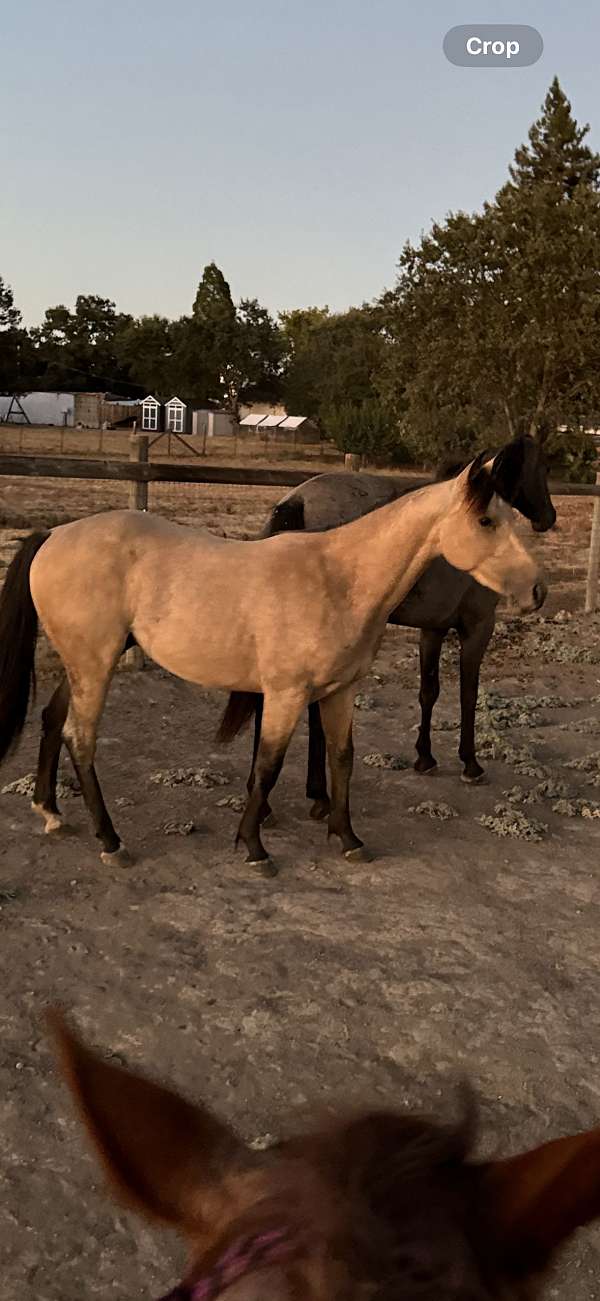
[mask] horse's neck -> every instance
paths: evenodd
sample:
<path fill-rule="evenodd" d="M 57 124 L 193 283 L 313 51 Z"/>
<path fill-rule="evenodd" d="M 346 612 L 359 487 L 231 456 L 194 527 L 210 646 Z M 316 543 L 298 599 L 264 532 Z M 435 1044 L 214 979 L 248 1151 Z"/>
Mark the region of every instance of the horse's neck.
<path fill-rule="evenodd" d="M 387 616 L 411 589 L 430 561 L 439 554 L 439 523 L 447 509 L 453 492 L 453 481 L 446 481 L 417 491 L 390 503 L 330 535 L 336 557 L 352 588 L 354 606 Z"/>

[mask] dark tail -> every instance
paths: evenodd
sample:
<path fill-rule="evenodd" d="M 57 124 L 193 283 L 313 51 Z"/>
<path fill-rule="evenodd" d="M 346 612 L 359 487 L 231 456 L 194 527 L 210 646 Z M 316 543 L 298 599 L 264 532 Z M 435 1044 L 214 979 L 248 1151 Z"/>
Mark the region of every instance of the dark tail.
<path fill-rule="evenodd" d="M 304 502 L 302 496 L 292 496 L 279 503 L 273 508 L 266 527 L 263 536 L 272 536 L 284 531 L 301 531 L 305 529 L 305 523 Z"/>
<path fill-rule="evenodd" d="M 256 712 L 261 696 L 253 693 L 233 691 L 230 695 L 216 733 L 216 740 L 220 743 L 227 743 L 233 740 L 243 728 L 247 726 Z"/>
<path fill-rule="evenodd" d="M 38 625 L 37 615 L 30 592 L 29 579 L 30 567 L 37 552 L 50 535 L 46 532 L 36 532 L 27 537 L 9 566 L 0 598 L 0 762 L 6 757 L 22 732 L 27 714 L 31 688 L 35 689 L 35 653 Z"/>

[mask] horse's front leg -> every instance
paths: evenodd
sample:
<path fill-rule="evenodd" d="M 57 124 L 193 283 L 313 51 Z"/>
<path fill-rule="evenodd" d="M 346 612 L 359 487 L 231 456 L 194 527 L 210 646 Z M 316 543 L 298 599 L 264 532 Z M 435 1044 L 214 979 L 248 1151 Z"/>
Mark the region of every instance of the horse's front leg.
<path fill-rule="evenodd" d="M 321 717 L 319 702 L 314 702 L 309 705 L 309 731 L 306 797 L 313 802 L 310 812 L 310 817 L 316 820 L 323 820 L 330 812 L 330 802 L 327 787 L 326 760 L 326 742 Z"/>
<path fill-rule="evenodd" d="M 262 717 L 258 733 L 258 742 L 255 734 L 255 759 L 249 785 L 249 798 L 239 825 L 236 841 L 243 840 L 248 850 L 247 863 L 265 876 L 277 875 L 277 869 L 264 848 L 260 835 L 260 827 L 268 807 L 268 797 L 278 778 L 289 742 L 306 701 L 306 694 L 297 690 L 276 693 L 265 693 L 262 702 Z"/>
<path fill-rule="evenodd" d="M 465 783 L 476 784 L 484 778 L 484 770 L 477 761 L 475 747 L 475 722 L 479 685 L 480 666 L 494 629 L 495 620 L 480 623 L 468 631 L 459 627 L 460 653 L 461 730 L 460 737 L 459 756 L 465 766 L 461 778 Z"/>
<path fill-rule="evenodd" d="M 353 766 L 353 749 L 352 726 L 355 686 L 351 685 L 320 701 L 320 712 L 325 736 L 331 775 L 331 808 L 328 820 L 328 836 L 335 834 L 341 839 L 343 852 L 347 858 L 369 859 L 363 843 L 355 834 L 351 824 L 349 794 L 350 783 Z"/>
<path fill-rule="evenodd" d="M 442 646 L 446 633 L 442 630 L 422 630 L 420 638 L 420 670 L 421 678 L 419 698 L 421 713 L 421 721 L 416 746 L 418 757 L 414 765 L 415 771 L 421 774 L 429 774 L 437 768 L 437 762 L 431 751 L 431 721 L 433 709 L 439 695 L 440 686 L 439 679 L 439 665 Z"/>

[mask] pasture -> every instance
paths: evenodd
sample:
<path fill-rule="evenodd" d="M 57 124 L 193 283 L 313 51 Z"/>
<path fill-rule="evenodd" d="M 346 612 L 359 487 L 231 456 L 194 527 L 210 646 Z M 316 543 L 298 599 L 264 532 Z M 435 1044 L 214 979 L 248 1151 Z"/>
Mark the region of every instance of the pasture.
<path fill-rule="evenodd" d="M 433 719 L 438 773 L 426 779 L 413 773 L 418 674 L 418 634 L 390 626 L 371 675 L 359 685 L 353 805 L 356 827 L 374 853 L 373 863 L 348 864 L 308 815 L 304 796 L 306 727 L 298 728 L 272 802 L 277 819 L 268 841 L 282 871 L 273 882 L 250 874 L 232 847 L 252 740 L 247 734 L 223 750 L 212 741 L 224 698 L 191 688 L 150 665 L 141 673 L 117 673 L 101 730 L 97 764 L 108 802 L 136 862 L 125 871 L 104 867 L 65 757 L 61 766 L 69 831 L 45 837 L 29 807 L 27 776 L 35 768 L 41 710 L 56 664 L 42 640 L 39 649 L 39 694 L 21 748 L 2 769 L 0 805 L 0 918 L 3 952 L 0 1102 L 6 1184 L 0 1214 L 4 1254 L 0 1298 L 79 1301 L 80 1295 L 125 1298 L 160 1295 L 180 1274 L 179 1248 L 115 1210 L 86 1148 L 49 1050 L 39 1015 L 48 1000 L 72 1008 L 89 1040 L 213 1103 L 258 1144 L 287 1130 L 292 1112 L 349 1102 L 453 1113 L 453 1082 L 469 1074 L 481 1095 L 485 1133 L 506 1153 L 600 1121 L 598 930 L 600 915 L 596 877 L 600 843 L 600 617 L 581 614 L 591 511 L 590 500 L 557 499 L 558 531 L 528 539 L 543 557 L 552 590 L 542 614 L 517 620 L 504 611 L 483 666 L 477 737 L 490 784 L 469 788 L 458 781 L 456 650 L 450 637 L 442 661 L 442 694 Z M 127 503 L 127 485 L 14 479 L 1 483 L 0 562 L 6 563 L 26 527 Z M 151 485 L 150 508 L 239 537 L 256 533 L 281 489 Z M 597 1229 L 574 1241 L 548 1293 L 588 1301 L 599 1295 L 600 1238 Z"/>

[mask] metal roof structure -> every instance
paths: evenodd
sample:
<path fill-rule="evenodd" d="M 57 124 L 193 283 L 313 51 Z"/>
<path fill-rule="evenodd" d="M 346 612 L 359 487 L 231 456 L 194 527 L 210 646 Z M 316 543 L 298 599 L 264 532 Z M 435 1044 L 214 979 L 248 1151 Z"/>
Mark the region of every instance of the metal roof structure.
<path fill-rule="evenodd" d="M 287 416 L 281 423 L 280 428 L 284 429 L 295 430 L 301 427 L 308 419 L 308 417 L 298 416 Z"/>
<path fill-rule="evenodd" d="M 264 429 L 275 428 L 291 430 L 298 430 L 308 419 L 308 417 L 300 416 L 285 416 L 269 414 L 254 413 L 250 413 L 240 421 L 240 425 L 250 428 L 257 428 Z"/>
<path fill-rule="evenodd" d="M 250 413 L 243 418 L 240 422 L 240 426 L 244 426 L 254 428 L 258 427 L 265 418 L 264 414 L 258 413 Z"/>
<path fill-rule="evenodd" d="M 267 415 L 262 420 L 260 426 L 261 429 L 275 428 L 281 425 L 285 419 L 285 417 L 281 415 Z"/>

